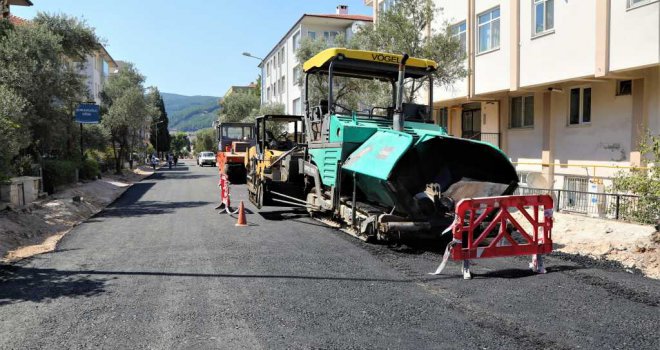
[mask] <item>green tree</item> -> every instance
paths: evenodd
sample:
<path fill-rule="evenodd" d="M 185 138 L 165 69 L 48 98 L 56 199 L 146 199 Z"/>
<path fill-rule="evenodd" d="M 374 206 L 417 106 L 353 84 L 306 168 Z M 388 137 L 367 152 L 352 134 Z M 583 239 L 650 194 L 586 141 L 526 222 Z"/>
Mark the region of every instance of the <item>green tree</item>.
<path fill-rule="evenodd" d="M 172 136 L 170 149 L 177 155 L 188 155 L 189 151 L 190 142 L 186 133 L 181 132 L 177 132 Z"/>
<path fill-rule="evenodd" d="M 102 123 L 110 135 L 111 146 L 115 163 L 115 172 L 120 173 L 123 166 L 123 161 L 127 159 L 127 155 L 132 151 L 134 136 L 148 127 L 150 121 L 149 117 L 155 114 L 154 110 L 147 102 L 145 96 L 145 90 L 143 86 L 144 78 L 132 64 L 127 64 L 116 74 L 110 76 L 104 89 L 103 96 L 104 103 L 108 108 L 108 112 L 103 116 Z"/>
<path fill-rule="evenodd" d="M 428 24 L 433 22 L 437 15 L 441 10 L 436 7 L 434 1 L 424 0 L 399 0 L 388 10 L 380 14 L 376 23 L 372 26 L 365 26 L 354 36 L 352 45 L 361 49 L 394 53 L 406 53 L 412 57 L 431 59 L 438 63 L 438 69 L 433 75 L 435 85 L 450 85 L 468 74 L 464 64 L 465 52 L 461 49 L 459 41 L 452 36 L 448 25 L 444 24 L 441 30 L 433 29 L 428 37 L 426 28 Z M 411 81 L 407 88 L 408 100 L 412 100 L 414 95 L 423 85 Z"/>
<path fill-rule="evenodd" d="M 86 42 L 76 43 L 75 38 L 94 32 L 92 29 L 81 24 L 73 25 L 67 21 L 61 22 L 57 32 L 41 21 L 34 24 L 13 27 L 6 25 L 1 25 L 0 44 L 0 84 L 7 86 L 17 95 L 23 98 L 26 102 L 24 109 L 26 116 L 22 125 L 29 131 L 33 142 L 23 152 L 32 154 L 38 158 L 40 154 L 69 157 L 77 156 L 77 146 L 74 139 L 75 129 L 71 116 L 77 103 L 87 95 L 87 90 L 76 67 L 66 63 L 70 58 L 71 51 L 63 45 L 65 41 L 59 33 L 78 33 L 70 36 L 71 40 L 67 41 L 71 46 L 79 44 L 78 54 L 90 53 L 98 46 Z M 50 17 L 46 15 L 39 15 L 44 21 Z"/>
<path fill-rule="evenodd" d="M 94 51 L 100 48 L 100 41 L 93 29 L 83 20 L 62 14 L 52 14 L 38 13 L 35 17 L 32 22 L 37 25 L 45 28 L 56 35 L 60 37 L 60 41 L 64 54 L 73 60 L 84 61 L 89 53 Z"/>
<path fill-rule="evenodd" d="M 166 152 L 170 150 L 171 137 L 168 130 L 169 126 L 169 121 L 164 102 L 159 90 L 155 87 L 150 87 L 147 99 L 156 112 L 152 118 L 150 130 L 150 142 L 155 149 L 157 148 L 157 153 Z"/>
<path fill-rule="evenodd" d="M 29 145 L 30 139 L 30 134 L 25 125 L 27 101 L 13 92 L 6 86 L 0 84 L 0 135 L 2 135 L 3 144 L 0 148 L 0 180 L 9 177 L 9 171 L 12 160 L 19 155 L 21 150 Z"/>
<path fill-rule="evenodd" d="M 621 193 L 630 193 L 639 196 L 638 203 L 631 205 L 622 200 L 622 207 L 620 211 L 620 215 L 625 218 L 634 220 L 645 223 L 657 223 L 660 217 L 660 135 L 651 135 L 648 131 L 641 141 L 639 148 L 642 156 L 648 166 L 647 170 L 641 169 L 619 173 L 613 182 L 613 191 Z"/>
<path fill-rule="evenodd" d="M 204 151 L 213 151 L 213 152 L 217 150 L 217 144 L 215 136 L 215 130 L 212 128 L 202 129 L 197 131 L 195 135 L 194 149 L 197 154 Z"/>
<path fill-rule="evenodd" d="M 280 115 L 285 113 L 285 108 L 284 104 L 280 103 L 266 103 L 259 108 L 257 115 Z M 251 121 L 255 120 L 254 119 L 253 117 Z"/>
<path fill-rule="evenodd" d="M 253 92 L 239 91 L 231 94 L 223 100 L 223 113 L 220 117 L 220 122 L 236 122 L 241 121 L 251 116 L 254 116 L 260 105 L 260 98 Z"/>

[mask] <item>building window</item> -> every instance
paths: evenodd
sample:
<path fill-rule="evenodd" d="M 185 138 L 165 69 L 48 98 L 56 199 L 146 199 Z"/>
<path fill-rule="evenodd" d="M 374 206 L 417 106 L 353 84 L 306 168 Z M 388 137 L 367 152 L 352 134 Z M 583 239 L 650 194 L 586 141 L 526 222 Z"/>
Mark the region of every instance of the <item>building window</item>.
<path fill-rule="evenodd" d="M 294 100 L 293 101 L 293 114 L 296 115 L 301 115 L 301 100 L 302 99 L 298 98 Z"/>
<path fill-rule="evenodd" d="M 301 72 L 301 68 L 299 64 L 298 66 L 297 66 L 293 68 L 293 84 L 299 85 L 300 83 Z"/>
<path fill-rule="evenodd" d="M 526 128 L 534 126 L 534 96 L 530 95 L 530 96 L 513 97 L 511 100 L 510 119 L 510 128 Z"/>
<path fill-rule="evenodd" d="M 629 9 L 639 7 L 650 3 L 657 0 L 627 0 L 627 8 Z"/>
<path fill-rule="evenodd" d="M 316 32 L 310 31 L 308 31 L 308 36 L 311 40 L 315 40 L 316 38 Z"/>
<path fill-rule="evenodd" d="M 296 51 L 300 45 L 301 34 L 299 30 L 298 32 L 295 33 L 293 37 L 293 50 Z"/>
<path fill-rule="evenodd" d="M 325 31 L 324 34 L 324 38 L 327 43 L 332 44 L 334 43 L 336 36 L 340 33 L 337 31 Z"/>
<path fill-rule="evenodd" d="M 436 109 L 436 119 L 440 127 L 441 126 L 442 127 L 448 132 L 448 120 L 449 118 L 448 113 L 449 111 L 447 107 L 442 107 L 444 108 Z"/>
<path fill-rule="evenodd" d="M 579 87 L 570 89 L 569 104 L 569 124 L 572 125 L 587 124 L 591 122 L 591 87 Z"/>
<path fill-rule="evenodd" d="M 500 42 L 500 11 L 499 6 L 497 7 L 478 15 L 478 52 L 481 53 L 499 48 Z"/>
<path fill-rule="evenodd" d="M 519 186 L 527 187 L 528 185 L 528 177 L 529 173 L 523 172 L 518 172 L 519 182 Z"/>
<path fill-rule="evenodd" d="M 384 0 L 380 2 L 379 7 L 379 13 L 382 13 L 391 10 L 396 3 L 396 0 Z"/>
<path fill-rule="evenodd" d="M 451 35 L 459 41 L 461 49 L 462 52 L 466 52 L 466 21 L 463 21 L 451 27 Z"/>
<path fill-rule="evenodd" d="M 280 65 L 284 64 L 285 58 L 285 54 L 284 47 L 282 47 L 278 54 L 279 58 L 279 63 Z"/>
<path fill-rule="evenodd" d="M 620 80 L 622 81 L 617 81 L 617 88 L 616 95 L 618 96 L 627 95 L 631 95 L 632 93 L 632 81 L 630 80 Z"/>
<path fill-rule="evenodd" d="M 535 35 L 543 33 L 550 30 L 554 28 L 554 0 L 534 0 L 533 4 L 534 10 L 534 33 Z"/>
<path fill-rule="evenodd" d="M 267 89 L 267 100 L 270 100 L 271 96 L 271 89 L 269 86 Z"/>
<path fill-rule="evenodd" d="M 280 82 L 279 81 L 280 85 L 279 89 L 280 93 L 280 94 L 284 94 L 285 90 L 285 77 L 281 77 Z"/>

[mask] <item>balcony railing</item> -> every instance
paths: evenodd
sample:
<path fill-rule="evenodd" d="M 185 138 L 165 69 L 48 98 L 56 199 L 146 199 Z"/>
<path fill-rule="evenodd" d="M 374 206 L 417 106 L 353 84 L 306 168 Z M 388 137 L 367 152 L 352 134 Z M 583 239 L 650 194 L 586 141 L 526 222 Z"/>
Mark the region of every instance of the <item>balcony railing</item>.
<path fill-rule="evenodd" d="M 476 140 L 489 143 L 499 148 L 501 148 L 500 139 L 500 133 L 475 132 L 475 133 L 471 135 L 468 137 L 464 137 L 472 140 Z"/>

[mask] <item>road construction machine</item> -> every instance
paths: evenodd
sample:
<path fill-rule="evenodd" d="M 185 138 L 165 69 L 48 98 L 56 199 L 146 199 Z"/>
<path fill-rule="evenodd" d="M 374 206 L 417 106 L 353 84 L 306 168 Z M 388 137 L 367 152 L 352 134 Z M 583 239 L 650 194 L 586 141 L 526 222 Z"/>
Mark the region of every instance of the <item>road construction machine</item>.
<path fill-rule="evenodd" d="M 438 236 L 455 222 L 455 206 L 461 199 L 510 195 L 517 189 L 518 178 L 515 168 L 504 153 L 492 144 L 450 136 L 444 128 L 434 123 L 432 116 L 433 86 L 433 73 L 438 68 L 435 61 L 404 55 L 337 48 L 330 48 L 319 53 L 303 64 L 303 86 L 304 116 L 265 116 L 257 119 L 257 143 L 246 156 L 250 200 L 259 208 L 265 205 L 296 205 L 306 208 L 312 216 L 337 226 L 354 236 L 366 240 L 394 240 L 407 235 Z M 389 101 L 383 105 L 354 100 L 351 107 L 341 99 L 353 78 L 365 82 L 364 87 L 388 88 Z M 276 140 L 271 147 L 266 122 L 280 118 L 300 125 L 300 131 L 295 130 L 292 138 L 285 135 Z M 410 91 L 420 86 L 429 96 L 410 98 Z"/>
<path fill-rule="evenodd" d="M 255 144 L 253 123 L 226 122 L 218 124 L 216 129 L 218 145 L 218 150 L 216 154 L 216 162 L 220 172 L 226 175 L 231 183 L 245 183 L 246 171 L 244 162 L 246 153 L 250 147 Z"/>

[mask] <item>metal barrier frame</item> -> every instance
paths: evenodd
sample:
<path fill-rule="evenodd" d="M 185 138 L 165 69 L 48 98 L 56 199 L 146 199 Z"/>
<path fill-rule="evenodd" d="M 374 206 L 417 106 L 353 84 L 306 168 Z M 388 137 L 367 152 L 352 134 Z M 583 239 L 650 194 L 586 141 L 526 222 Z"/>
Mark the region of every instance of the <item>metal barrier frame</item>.
<path fill-rule="evenodd" d="M 546 254 L 552 252 L 552 245 L 551 232 L 553 224 L 553 201 L 550 195 L 529 195 L 527 196 L 508 196 L 465 199 L 459 202 L 456 208 L 456 220 L 452 228 L 454 241 L 461 242 L 452 247 L 451 254 L 452 260 L 464 260 L 525 255 L 533 255 Z M 509 212 L 510 208 L 517 209 L 532 226 L 533 232 L 526 232 L 518 221 Z M 509 223 L 513 225 L 517 231 L 527 242 L 520 243 L 513 239 L 507 229 Z M 494 229 L 499 226 L 496 237 L 486 246 L 479 246 Z M 478 233 L 474 232 L 488 217 L 494 215 L 487 227 Z M 508 246 L 499 243 L 504 239 L 509 242 Z M 539 211 L 543 211 L 543 221 L 539 217 Z M 526 208 L 531 207 L 531 215 Z"/>

